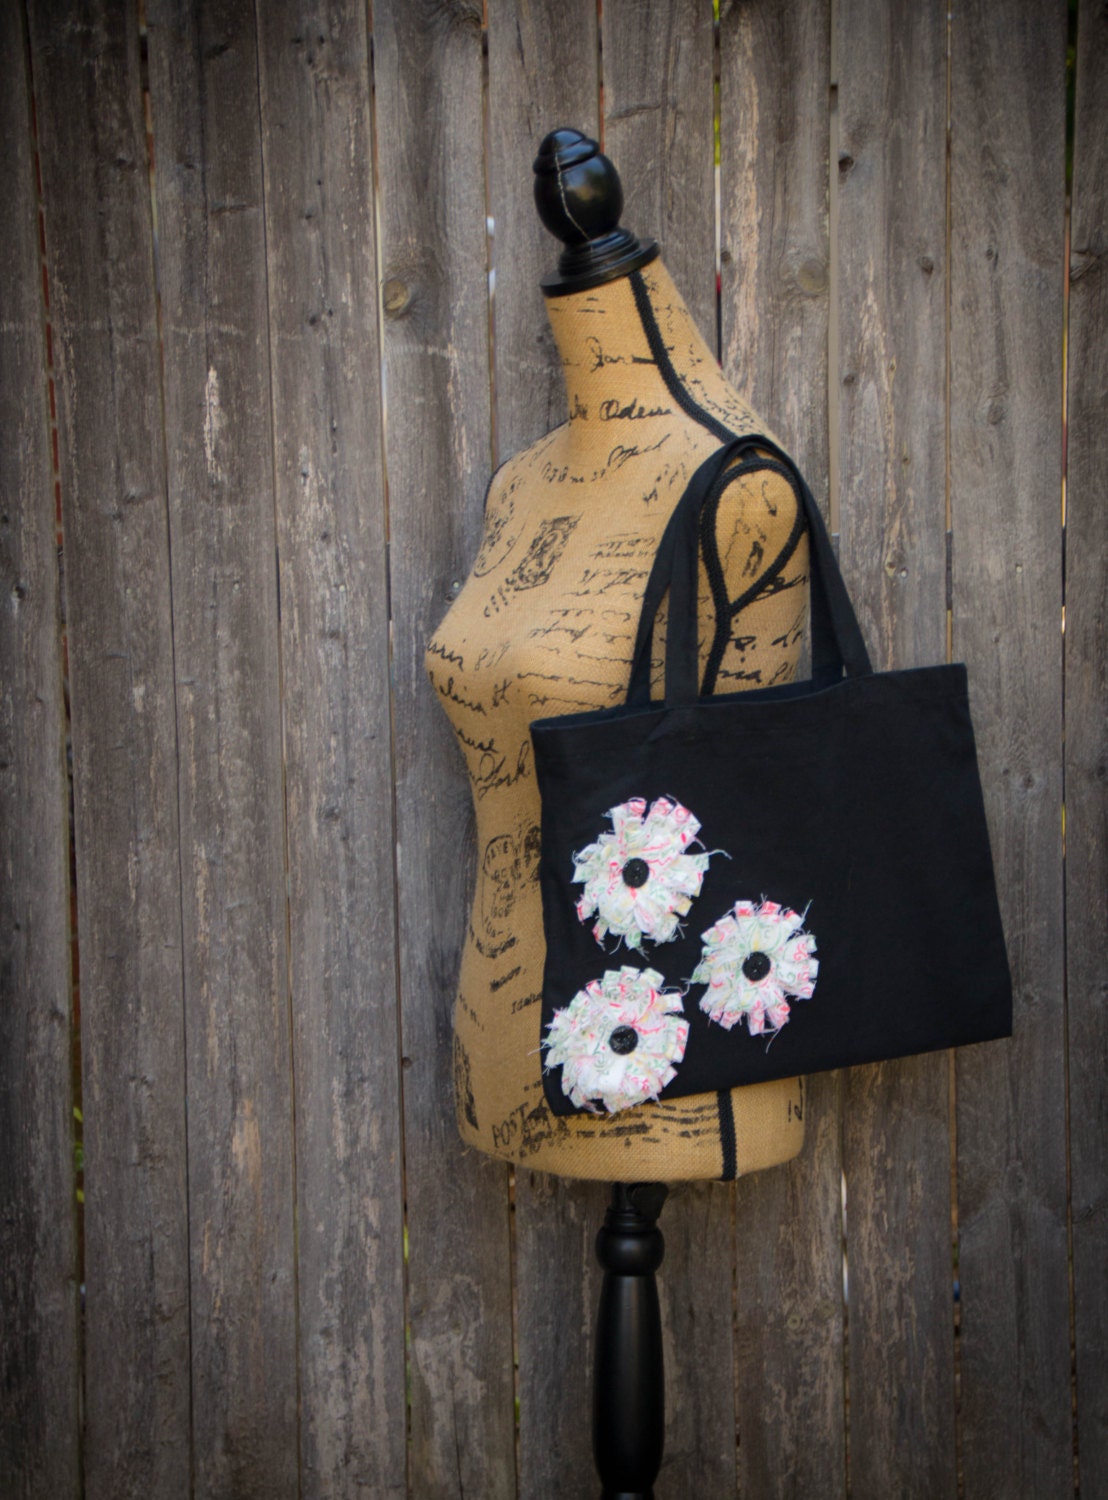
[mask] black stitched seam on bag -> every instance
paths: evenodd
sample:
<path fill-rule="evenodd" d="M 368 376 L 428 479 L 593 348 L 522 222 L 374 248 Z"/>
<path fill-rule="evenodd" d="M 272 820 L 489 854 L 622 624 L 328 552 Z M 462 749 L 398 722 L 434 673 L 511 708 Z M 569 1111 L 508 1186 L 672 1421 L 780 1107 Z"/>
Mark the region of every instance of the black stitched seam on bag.
<path fill-rule="evenodd" d="M 737 1176 L 737 1143 L 731 1092 L 727 1089 L 718 1091 L 717 1098 L 722 1158 L 722 1169 L 720 1181 L 733 1181 Z"/>
<path fill-rule="evenodd" d="M 773 460 L 759 458 L 754 462 L 747 462 L 722 474 L 718 490 L 714 490 L 704 508 L 701 532 L 701 546 L 716 612 L 716 628 L 704 671 L 701 693 L 705 697 L 714 691 L 718 672 L 731 635 L 731 622 L 742 610 L 761 596 L 781 574 L 807 530 L 803 506 L 794 477 L 785 466 Z M 725 488 L 733 480 L 746 474 L 769 471 L 785 478 L 793 492 L 797 508 L 790 534 L 777 556 L 765 571 L 732 603 L 727 595 L 716 533 L 718 510 Z"/>

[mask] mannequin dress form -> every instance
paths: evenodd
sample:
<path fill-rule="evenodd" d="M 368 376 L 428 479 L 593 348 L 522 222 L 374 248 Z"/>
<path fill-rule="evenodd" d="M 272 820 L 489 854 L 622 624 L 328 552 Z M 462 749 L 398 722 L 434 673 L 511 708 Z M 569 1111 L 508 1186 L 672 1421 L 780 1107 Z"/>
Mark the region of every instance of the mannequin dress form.
<path fill-rule="evenodd" d="M 723 377 L 655 250 L 617 226 L 623 198 L 615 170 L 594 144 L 574 131 L 557 131 L 545 140 L 536 163 L 536 198 L 546 226 L 568 243 L 557 272 L 544 280 L 546 306 L 566 378 L 570 419 L 500 467 L 489 486 L 483 542 L 468 580 L 428 646 L 427 668 L 465 756 L 476 808 L 478 873 L 455 1011 L 455 1081 L 459 1128 L 466 1143 L 531 1169 L 606 1181 L 725 1180 L 790 1159 L 802 1145 L 802 1087 L 796 1079 L 658 1102 L 613 1115 L 554 1116 L 545 1103 L 541 1078 L 539 1006 L 545 950 L 537 873 L 540 811 L 528 730 L 532 719 L 608 707 L 624 698 L 643 587 L 666 522 L 698 465 L 732 435 L 767 431 Z M 725 693 L 787 681 L 795 672 L 807 611 L 807 543 L 792 488 L 769 470 L 733 481 L 721 498 L 714 541 L 734 611 L 714 686 Z M 700 594 L 702 666 L 706 665 L 715 619 L 703 563 Z M 660 684 L 664 623 L 655 636 L 655 675 Z"/>
<path fill-rule="evenodd" d="M 698 465 L 733 434 L 770 433 L 725 381 L 651 243 L 642 244 L 618 223 L 623 201 L 617 173 L 592 140 L 562 129 L 544 139 L 536 163 L 536 204 L 545 226 L 565 244 L 558 270 L 541 284 L 567 384 L 570 419 L 497 470 L 488 489 L 483 543 L 466 584 L 428 647 L 427 668 L 457 736 L 472 784 L 477 818 L 479 869 L 455 1012 L 455 1079 L 459 1129 L 467 1143 L 510 1161 L 562 1175 L 616 1181 L 596 1251 L 603 1270 L 594 1373 L 593 1448 L 604 1500 L 651 1500 L 662 1457 L 664 1391 L 661 1328 L 655 1276 L 665 1248 L 656 1222 L 666 1196 L 665 1181 L 736 1176 L 790 1159 L 802 1146 L 802 1083 L 796 1079 L 645 1105 L 614 1115 L 554 1116 L 545 1103 L 540 1073 L 539 1020 L 544 948 L 538 870 L 540 812 L 528 728 L 533 719 L 606 707 L 624 699 L 643 588 L 666 522 Z M 709 690 L 729 692 L 788 681 L 794 676 L 807 613 L 807 542 L 793 489 L 770 470 L 739 477 L 724 490 L 704 552 L 714 551 L 731 603 L 730 619 L 718 630 L 703 561 L 700 584 L 701 667 Z M 660 685 L 665 635 L 663 610 L 655 633 L 654 688 Z"/>

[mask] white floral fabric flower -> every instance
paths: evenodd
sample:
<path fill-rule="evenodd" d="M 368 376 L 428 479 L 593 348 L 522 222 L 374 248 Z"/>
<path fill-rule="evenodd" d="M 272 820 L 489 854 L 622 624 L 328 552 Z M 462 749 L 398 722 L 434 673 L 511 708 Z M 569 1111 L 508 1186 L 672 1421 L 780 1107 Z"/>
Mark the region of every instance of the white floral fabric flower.
<path fill-rule="evenodd" d="M 803 930 L 803 918 L 794 911 L 767 900 L 757 903 L 742 899 L 703 935 L 702 958 L 691 979 L 708 987 L 698 1003 L 711 1020 L 729 1030 L 744 1017 L 751 1034 L 776 1033 L 787 1023 L 790 1013 L 789 999 L 808 999 L 813 995 L 819 967 L 814 936 Z"/>
<path fill-rule="evenodd" d="M 711 855 L 706 851 L 691 852 L 701 824 L 685 806 L 663 796 L 647 807 L 645 798 L 634 798 L 609 810 L 612 828 L 574 856 L 574 880 L 585 887 L 576 909 L 582 923 L 596 914 L 593 934 L 601 944 L 610 932 L 623 939 L 629 948 L 639 950 L 645 937 L 657 942 L 670 942 L 679 934 L 679 921 L 700 891 Z"/>
<path fill-rule="evenodd" d="M 597 1113 L 600 1107 L 612 1113 L 656 1099 L 661 1090 L 673 1079 L 685 1052 L 689 1025 L 680 1009 L 680 995 L 662 991 L 663 976 L 653 969 L 640 970 L 628 965 L 608 971 L 578 992 L 567 1006 L 556 1012 L 547 1029 L 545 1067 L 562 1066 L 562 1089 L 576 1106 Z"/>

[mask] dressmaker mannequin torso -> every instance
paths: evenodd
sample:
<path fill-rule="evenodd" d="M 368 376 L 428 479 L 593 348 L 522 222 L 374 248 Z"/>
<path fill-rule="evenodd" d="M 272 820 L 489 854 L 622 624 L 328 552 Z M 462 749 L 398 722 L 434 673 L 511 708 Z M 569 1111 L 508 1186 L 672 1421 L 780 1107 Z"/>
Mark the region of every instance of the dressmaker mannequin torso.
<path fill-rule="evenodd" d="M 802 1142 L 802 1087 L 797 1079 L 649 1104 L 611 1116 L 554 1117 L 544 1102 L 541 1079 L 539 1005 L 544 955 L 541 903 L 537 878 L 540 815 L 528 726 L 536 718 L 610 706 L 624 696 L 642 592 L 661 533 L 694 470 L 731 433 L 765 432 L 765 427 L 727 384 L 659 258 L 638 269 L 587 290 L 549 297 L 547 307 L 566 377 L 570 419 L 499 469 L 490 485 L 483 542 L 471 574 L 427 650 L 428 670 L 464 753 L 477 811 L 478 875 L 456 1006 L 455 1071 L 459 1126 L 464 1140 L 486 1152 L 543 1171 L 601 1180 L 666 1181 L 730 1177 L 790 1159 Z M 735 617 L 715 685 L 723 693 L 789 680 L 795 671 L 806 616 L 807 547 L 791 486 L 773 472 L 736 479 L 723 494 L 716 529 L 717 548 L 732 601 L 748 600 Z M 702 665 L 715 621 L 701 564 Z M 659 682 L 664 631 L 657 632 L 655 671 Z"/>

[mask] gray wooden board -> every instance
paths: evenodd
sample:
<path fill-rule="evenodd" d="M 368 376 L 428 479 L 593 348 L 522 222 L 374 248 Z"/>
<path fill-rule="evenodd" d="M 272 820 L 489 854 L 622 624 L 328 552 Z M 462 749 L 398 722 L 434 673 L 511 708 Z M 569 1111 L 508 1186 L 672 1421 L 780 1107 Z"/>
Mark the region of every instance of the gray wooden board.
<path fill-rule="evenodd" d="M 276 464 L 289 862 L 290 963 L 295 1071 L 302 1497 L 406 1494 L 406 1442 L 402 1188 L 388 659 L 388 613 L 368 45 L 364 6 L 346 0 L 317 19 L 294 0 L 258 9 Z"/>
<path fill-rule="evenodd" d="M 604 148 L 620 170 L 625 202 L 622 222 L 641 238 L 657 240 L 668 270 L 710 347 L 716 347 L 714 143 L 714 44 L 711 8 L 694 0 L 606 0 L 603 6 Z"/>
<path fill-rule="evenodd" d="M 664 1236 L 665 1259 L 658 1273 L 665 1365 L 666 1412 L 665 1445 L 657 1492 L 674 1500 L 696 1494 L 724 1496 L 735 1492 L 735 1390 L 732 1375 L 734 1341 L 729 1274 L 734 1261 L 733 1222 L 734 1190 L 730 1185 L 712 1182 L 687 1182 L 674 1185 L 658 1224 Z"/>
<path fill-rule="evenodd" d="M 603 1221 L 610 1194 L 605 1184 L 574 1182 L 521 1167 L 516 1169 L 516 1244 L 518 1271 L 518 1348 L 520 1368 L 520 1500 L 545 1500 L 553 1494 L 588 1495 L 599 1489 L 592 1453 L 592 1396 L 596 1317 L 601 1278 L 595 1255 L 595 1236 Z"/>
<path fill-rule="evenodd" d="M 736 1208 L 736 1392 L 739 1494 L 752 1497 L 776 1495 L 794 1500 L 840 1500 L 845 1493 L 841 1172 L 840 1116 L 842 1084 L 839 1073 L 805 1079 L 802 1101 L 806 1139 L 801 1155 L 786 1167 L 739 1179 Z"/>
<path fill-rule="evenodd" d="M 137 26 L 117 5 L 89 5 L 76 26 L 65 6 L 29 6 L 52 305 L 72 710 L 85 1132 L 85 1492 L 90 1499 L 189 1495 L 189 1312 L 180 888 L 168 539 L 150 210 Z"/>
<path fill-rule="evenodd" d="M 0 229 L 0 513 L 0 654 L 4 683 L 0 696 L 0 1141 L 0 1325 L 4 1329 L 0 1352 L 0 1492 L 14 1500 L 42 1496 L 71 1500 L 79 1494 L 77 1243 L 72 1107 L 67 801 L 54 499 L 30 96 L 22 8 L 0 7 L 0 68 L 7 84 L 0 98 L 4 214 Z"/>
<path fill-rule="evenodd" d="M 596 5 L 588 0 L 556 7 L 519 7 L 496 0 L 489 7 L 488 181 L 490 215 L 494 222 L 494 411 L 498 462 L 566 419 L 564 381 L 538 282 L 555 267 L 562 245 L 542 227 L 534 206 L 532 162 L 546 132 L 565 125 L 598 137 L 598 34 Z M 514 1173 L 515 1271 L 519 1416 L 519 1494 L 527 1500 L 543 1500 L 552 1493 L 585 1493 L 597 1484 L 591 1453 L 591 1389 L 594 1329 L 600 1275 L 592 1245 L 608 1199 L 604 1188 L 519 1169 Z"/>
<path fill-rule="evenodd" d="M 941 1054 L 853 1071 L 844 1090 L 843 1160 L 847 1189 L 849 1424 L 848 1440 L 850 1493 L 857 1497 L 914 1496 L 927 1500 L 957 1493 L 954 1418 L 954 1326 L 949 1152 L 950 1139 L 948 1058 Z"/>
<path fill-rule="evenodd" d="M 739 391 L 780 435 L 805 473 L 817 500 L 826 507 L 829 463 L 827 382 L 830 273 L 828 155 L 829 118 L 830 0 L 742 4 L 722 0 L 720 31 L 721 326 L 723 367 Z"/>
<path fill-rule="evenodd" d="M 397 831 L 410 1345 L 410 1485 L 415 1496 L 507 1498 L 516 1492 L 507 1171 L 503 1166 L 461 1149 L 454 1118 L 451 1035 L 460 948 L 472 893 L 473 859 L 454 856 L 473 844 L 469 789 L 452 735 L 424 674 L 423 651 L 475 555 L 491 458 L 480 5 L 388 2 L 373 6 L 386 392 L 386 454 L 389 494 Z"/>
<path fill-rule="evenodd" d="M 962 1051 L 958 1057 L 958 1198 L 961 1299 L 961 1432 L 966 1494 L 1000 1500 L 1047 1500 L 1073 1491 L 1066 1204 L 1061 817 L 1061 447 L 1065 6 L 985 5 L 974 2 L 953 13 L 951 103 L 951 497 L 953 540 L 953 651 L 969 666 L 971 699 L 1015 993 L 1014 1039 Z"/>
<path fill-rule="evenodd" d="M 542 226 L 534 206 L 532 164 L 542 140 L 552 129 L 567 127 L 598 135 L 598 32 L 595 0 L 576 0 L 555 6 L 519 6 L 511 0 L 490 0 L 488 11 L 488 208 L 493 223 L 492 266 L 495 273 L 493 304 L 496 460 L 498 464 L 566 419 L 566 397 L 560 363 L 543 306 L 539 278 L 555 269 L 563 245 Z"/>
<path fill-rule="evenodd" d="M 872 656 L 878 668 L 923 666 L 946 659 L 945 312 L 947 34 L 943 9 L 881 0 L 842 0 L 837 10 L 839 153 L 837 161 L 840 469 L 839 516 L 843 570 Z M 849 1483 L 858 1500 L 887 1495 L 933 1500 L 955 1493 L 953 1250 L 951 1224 L 949 1057 L 941 1054 L 849 1070 L 844 1082 L 843 1166 L 847 1197 L 849 1425 Z"/>
<path fill-rule="evenodd" d="M 189 1109 L 188 1142 L 192 1312 L 192 1421 L 196 1491 L 258 1497 L 295 1493 L 297 1483 L 296 1297 L 293 1230 L 293 1156 L 286 927 L 285 855 L 264 209 L 253 3 L 231 0 L 204 9 L 152 0 L 147 7 L 164 365 L 181 821 Z"/>
<path fill-rule="evenodd" d="M 1065 714 L 1066 884 L 1070 1154 L 1077 1377 L 1077 1443 L 1083 1496 L 1106 1482 L 1108 1467 L 1108 1179 L 1105 1150 L 1108 1133 L 1108 995 L 1105 983 L 1105 944 L 1108 933 L 1108 830 L 1106 826 L 1105 769 L 1108 764 L 1108 576 L 1108 507 L 1105 503 L 1108 463 L 1104 408 L 1108 384 L 1108 12 L 1088 5 L 1079 14 L 1076 90 L 1076 129 L 1070 260 L 1066 554 Z"/>
<path fill-rule="evenodd" d="M 720 30 L 721 325 L 726 374 L 797 457 L 817 497 L 826 500 L 829 456 L 826 387 L 830 301 L 828 213 L 828 100 L 830 12 L 825 0 L 789 5 L 723 5 Z M 845 1484 L 843 1413 L 840 1081 L 837 1076 L 807 1081 L 804 1094 L 805 1148 L 796 1162 L 738 1183 L 736 1215 L 736 1398 L 740 1494 L 839 1497 Z"/>

